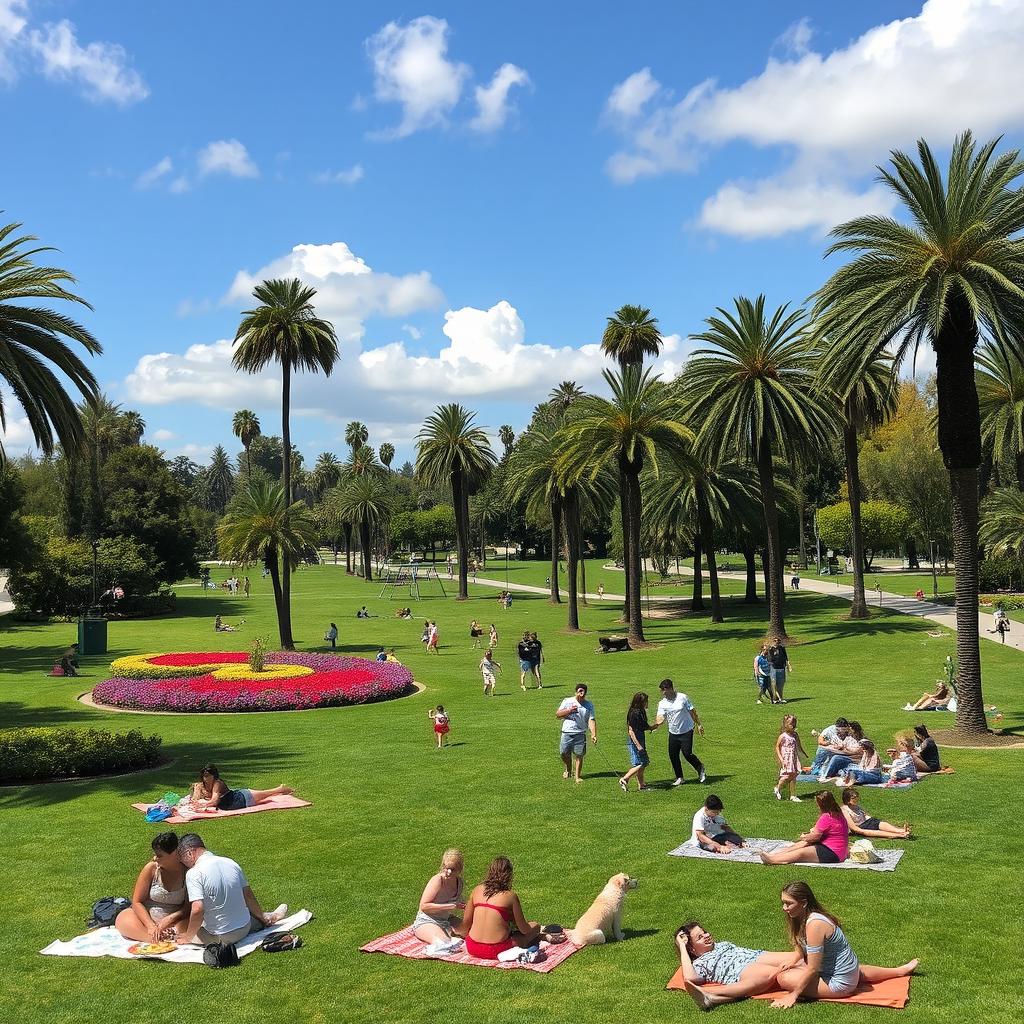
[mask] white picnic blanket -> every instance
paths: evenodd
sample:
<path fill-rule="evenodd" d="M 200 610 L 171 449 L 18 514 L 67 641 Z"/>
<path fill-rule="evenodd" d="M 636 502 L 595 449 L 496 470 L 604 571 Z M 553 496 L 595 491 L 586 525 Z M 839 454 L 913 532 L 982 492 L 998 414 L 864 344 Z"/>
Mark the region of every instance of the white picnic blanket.
<path fill-rule="evenodd" d="M 45 955 L 76 957 L 112 957 L 131 960 L 154 959 L 177 963 L 203 963 L 204 946 L 198 945 L 183 946 L 170 953 L 152 957 L 138 957 L 127 951 L 137 941 L 123 938 L 113 926 L 93 930 L 68 941 L 55 940 L 39 952 Z M 304 908 L 272 926 L 252 933 L 236 945 L 238 956 L 243 957 L 257 949 L 268 935 L 293 930 L 308 922 L 314 916 Z"/>
<path fill-rule="evenodd" d="M 910 788 L 926 776 L 921 775 L 917 780 L 903 780 L 896 782 L 870 783 L 858 783 L 856 788 L 883 788 L 891 790 L 904 791 Z M 802 773 L 795 778 L 798 783 L 804 783 L 816 785 L 820 788 L 834 785 L 835 779 L 830 779 L 823 783 L 817 775 Z"/>
<path fill-rule="evenodd" d="M 728 854 L 716 854 L 702 849 L 687 842 L 668 852 L 668 856 L 700 858 L 726 862 L 762 865 L 758 852 L 772 852 L 791 845 L 789 840 L 755 838 L 746 840 L 746 847 Z M 849 869 L 862 869 L 886 872 L 894 871 L 905 851 L 901 849 L 876 849 L 876 853 L 882 858 L 882 862 L 877 864 L 861 864 L 848 860 L 837 863 L 800 863 L 799 868 L 810 867 Z"/>

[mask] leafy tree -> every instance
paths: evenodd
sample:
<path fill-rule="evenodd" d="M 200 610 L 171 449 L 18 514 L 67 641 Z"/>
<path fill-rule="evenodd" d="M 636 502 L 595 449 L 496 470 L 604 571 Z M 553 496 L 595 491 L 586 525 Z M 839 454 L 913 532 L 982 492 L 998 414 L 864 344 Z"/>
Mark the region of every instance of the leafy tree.
<path fill-rule="evenodd" d="M 235 337 L 236 348 L 233 357 L 234 368 L 251 373 L 259 373 L 271 362 L 281 363 L 282 371 L 282 451 L 290 453 L 290 391 L 292 370 L 321 371 L 329 377 L 338 358 L 337 340 L 332 323 L 316 316 L 313 301 L 317 292 L 296 279 L 263 281 L 254 290 L 254 298 L 261 304 L 254 309 L 244 312 Z M 280 579 L 282 590 L 282 646 L 292 650 L 290 606 L 290 573 L 287 566 Z M 285 521 L 290 514 L 292 496 L 291 481 L 291 458 L 284 460 L 282 479 L 283 488 L 282 511 Z"/>
<path fill-rule="evenodd" d="M 235 411 L 232 421 L 232 432 L 241 442 L 246 454 L 246 473 L 251 474 L 252 468 L 249 453 L 252 442 L 261 432 L 261 425 L 258 417 L 253 411 L 246 409 Z"/>
<path fill-rule="evenodd" d="M 882 501 L 867 501 L 860 504 L 861 520 L 863 569 L 870 571 L 874 554 L 880 551 L 899 549 L 908 532 L 910 521 L 910 515 L 907 510 L 897 505 Z M 817 517 L 819 533 L 823 544 L 834 550 L 853 552 L 854 531 L 851 507 L 847 501 L 818 509 Z"/>
<path fill-rule="evenodd" d="M 36 546 L 23 518 L 23 513 L 26 501 L 26 494 L 21 472 L 9 464 L 0 468 L 0 565 L 14 572 L 23 565 L 30 564 L 36 558 Z"/>
<path fill-rule="evenodd" d="M 403 464 L 399 471 L 400 475 L 405 478 L 410 479 L 414 478 L 415 471 L 413 463 L 407 460 Z"/>
<path fill-rule="evenodd" d="M 200 472 L 201 467 L 184 455 L 180 455 L 171 460 L 168 466 L 169 471 L 173 479 L 180 485 L 189 490 L 193 487 Z"/>
<path fill-rule="evenodd" d="M 601 347 L 605 354 L 618 361 L 620 369 L 624 371 L 629 366 L 641 366 L 646 356 L 657 357 L 663 344 L 656 318 L 652 317 L 650 309 L 635 305 L 624 305 L 612 316 L 607 318 L 607 325 L 602 338 Z"/>
<path fill-rule="evenodd" d="M 48 456 L 55 450 L 55 437 L 66 450 L 76 450 L 83 437 L 80 415 L 62 377 L 88 402 L 96 398 L 99 392 L 95 377 L 68 342 L 80 345 L 90 356 L 102 353 L 100 344 L 85 327 L 68 317 L 38 304 L 39 300 L 77 303 L 91 309 L 87 302 L 64 286 L 75 283 L 75 277 L 60 268 L 36 265 L 35 256 L 53 251 L 50 247 L 33 247 L 35 236 L 17 236 L 21 224 L 13 223 L 0 227 L 0 377 L 23 408 L 36 445 Z M 0 430 L 6 425 L 5 410 L 0 392 Z M 0 440 L 0 463 L 6 457 Z"/>

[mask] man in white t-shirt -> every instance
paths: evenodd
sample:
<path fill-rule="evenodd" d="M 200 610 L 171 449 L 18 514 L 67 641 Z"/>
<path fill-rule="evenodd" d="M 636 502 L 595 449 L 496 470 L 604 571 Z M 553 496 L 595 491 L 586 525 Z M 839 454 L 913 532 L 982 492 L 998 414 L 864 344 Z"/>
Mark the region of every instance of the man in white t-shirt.
<path fill-rule="evenodd" d="M 705 783 L 706 775 L 704 766 L 693 752 L 693 735 L 695 727 L 700 736 L 704 736 L 704 729 L 696 709 L 686 694 L 677 692 L 671 679 L 664 679 L 659 685 L 662 696 L 657 709 L 656 727 L 668 722 L 668 754 L 675 774 L 674 787 L 683 784 L 683 776 L 680 754 L 686 759 L 698 774 L 699 782 Z"/>
<path fill-rule="evenodd" d="M 586 699 L 588 688 L 584 683 L 576 686 L 575 696 L 562 699 L 555 716 L 562 721 L 560 744 L 560 755 L 564 765 L 563 778 L 567 780 L 572 772 L 576 784 L 581 782 L 581 770 L 586 751 L 587 729 L 595 746 L 597 744 L 597 735 L 594 705 Z M 575 767 L 572 765 L 575 756 Z"/>
<path fill-rule="evenodd" d="M 846 753 L 846 741 L 850 734 L 850 724 L 845 717 L 839 717 L 834 724 L 823 729 L 817 736 L 817 750 L 811 765 L 806 771 L 810 774 L 819 774 L 833 755 Z"/>
<path fill-rule="evenodd" d="M 689 845 L 696 846 L 708 852 L 726 854 L 745 845 L 745 840 L 731 829 L 723 814 L 724 806 L 720 798 L 713 794 L 709 794 L 703 805 L 694 815 Z"/>
<path fill-rule="evenodd" d="M 284 904 L 272 913 L 265 913 L 254 895 L 240 866 L 231 859 L 216 855 L 206 849 L 203 841 L 197 834 L 186 834 L 179 839 L 178 856 L 186 870 L 185 881 L 190 908 L 190 915 L 184 927 L 177 930 L 176 940 L 178 944 L 195 943 L 205 945 L 212 943 L 235 944 L 252 932 L 276 923 L 288 912 Z"/>

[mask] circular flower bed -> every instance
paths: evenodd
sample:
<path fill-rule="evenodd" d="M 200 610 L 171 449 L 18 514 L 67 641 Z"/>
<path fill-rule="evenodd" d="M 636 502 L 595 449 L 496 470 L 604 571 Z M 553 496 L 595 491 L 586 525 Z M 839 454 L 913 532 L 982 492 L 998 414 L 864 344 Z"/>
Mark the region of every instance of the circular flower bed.
<path fill-rule="evenodd" d="M 375 702 L 402 696 L 414 689 L 411 672 L 401 665 L 335 655 L 282 652 L 268 654 L 264 671 L 252 671 L 245 652 L 206 653 L 191 654 L 152 654 L 117 659 L 112 665 L 113 677 L 97 685 L 91 693 L 98 704 L 133 710 L 183 712 L 241 712 L 299 710 Z"/>

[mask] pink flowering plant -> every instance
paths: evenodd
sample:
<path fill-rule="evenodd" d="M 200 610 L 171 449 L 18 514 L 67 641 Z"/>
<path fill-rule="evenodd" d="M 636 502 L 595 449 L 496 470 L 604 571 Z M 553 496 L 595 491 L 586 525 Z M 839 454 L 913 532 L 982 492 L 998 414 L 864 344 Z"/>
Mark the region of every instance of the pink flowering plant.
<path fill-rule="evenodd" d="M 93 699 L 101 704 L 133 710 L 167 711 L 185 713 L 301 710 L 377 702 L 401 696 L 413 690 L 413 677 L 405 666 L 337 655 L 279 652 L 266 654 L 264 670 L 251 669 L 248 654 L 221 653 L 146 655 L 136 660 L 161 670 L 156 679 L 141 671 L 137 677 L 115 675 L 93 688 Z M 181 669 L 177 676 L 162 675 L 174 667 Z M 201 667 L 203 674 L 193 674 Z"/>

